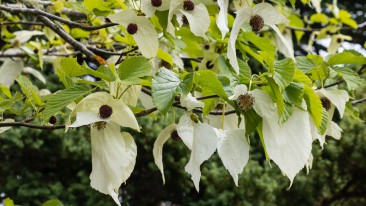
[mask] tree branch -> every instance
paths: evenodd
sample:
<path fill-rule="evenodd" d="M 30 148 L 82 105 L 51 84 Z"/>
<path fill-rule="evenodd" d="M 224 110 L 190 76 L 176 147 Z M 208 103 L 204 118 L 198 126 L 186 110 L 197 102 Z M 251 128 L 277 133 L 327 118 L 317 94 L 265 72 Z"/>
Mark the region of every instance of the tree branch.
<path fill-rule="evenodd" d="M 301 28 L 289 26 L 286 26 L 286 28 L 292 30 L 297 31 L 310 32 L 319 31 L 324 28 Z M 366 26 L 366 22 L 363 22 L 363 23 L 356 25 L 359 26 L 355 29 L 351 27 L 339 27 L 340 30 L 354 30 L 361 29 Z"/>
<path fill-rule="evenodd" d="M 96 56 L 93 52 L 89 50 L 86 46 L 77 41 L 60 26 L 51 21 L 50 19 L 44 16 L 39 16 L 40 21 L 41 21 L 48 27 L 56 33 L 64 40 L 74 47 L 75 49 L 80 51 L 88 56 L 88 57 L 93 58 Z"/>
<path fill-rule="evenodd" d="M 361 103 L 366 102 L 366 98 L 362 98 L 364 99 L 360 99 L 352 101 L 352 104 L 353 106 Z"/>
<path fill-rule="evenodd" d="M 3 10 L 16 15 L 16 14 L 23 13 L 34 14 L 40 17 L 41 16 L 48 17 L 48 18 L 69 25 L 67 26 L 73 27 L 80 28 L 87 31 L 99 30 L 100 29 L 118 25 L 117 23 L 107 23 L 102 25 L 94 26 L 89 26 L 75 22 L 67 20 L 63 18 L 38 9 L 34 9 L 22 7 L 20 7 L 16 5 L 10 5 L 6 6 L 4 5 L 0 5 L 0 10 Z"/>
<path fill-rule="evenodd" d="M 8 21 L 6 22 L 0 22 L 0 26 L 5 25 L 13 25 L 17 24 L 30 25 L 37 25 L 44 26 L 44 24 L 39 22 L 35 22 L 23 21 L 18 21 L 14 22 Z"/>
<path fill-rule="evenodd" d="M 0 127 L 24 127 L 36 129 L 49 130 L 64 129 L 65 127 L 65 125 L 51 126 L 43 126 L 31 124 L 23 122 L 2 122 L 4 123 L 0 123 Z"/>

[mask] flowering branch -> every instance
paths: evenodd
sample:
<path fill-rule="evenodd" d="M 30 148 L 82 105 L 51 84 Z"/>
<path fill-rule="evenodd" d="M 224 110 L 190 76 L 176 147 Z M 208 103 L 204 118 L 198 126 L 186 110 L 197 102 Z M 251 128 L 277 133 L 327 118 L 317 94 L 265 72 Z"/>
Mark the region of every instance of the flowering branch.
<path fill-rule="evenodd" d="M 29 128 L 47 130 L 51 130 L 64 129 L 65 125 L 44 126 L 32 124 L 23 121 L 21 122 L 0 122 L 0 127 L 25 127 Z M 147 109 L 135 114 L 135 117 L 141 117 L 146 116 L 155 111 L 157 111 L 157 107 L 152 107 L 154 108 Z M 352 105 L 355 105 L 366 102 L 366 97 L 362 99 L 352 101 Z M 179 102 L 175 102 L 172 106 L 183 109 L 187 109 L 185 107 L 181 106 Z M 213 115 L 222 115 L 223 113 L 222 111 L 218 111 L 216 112 L 211 112 L 208 114 Z M 224 115 L 226 115 L 233 114 L 237 112 L 234 110 L 229 110 L 224 113 Z M 202 110 L 196 109 L 195 108 L 194 112 L 202 113 Z M 206 97 L 203 97 L 207 99 L 209 96 Z"/>

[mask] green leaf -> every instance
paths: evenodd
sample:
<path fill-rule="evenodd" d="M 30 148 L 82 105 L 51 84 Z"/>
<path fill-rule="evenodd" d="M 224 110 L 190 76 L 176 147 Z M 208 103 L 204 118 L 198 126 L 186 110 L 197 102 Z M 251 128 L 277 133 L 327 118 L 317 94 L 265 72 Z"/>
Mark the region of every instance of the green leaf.
<path fill-rule="evenodd" d="M 283 93 L 284 100 L 289 103 L 296 105 L 297 107 L 301 107 L 303 97 L 304 93 L 304 85 L 299 83 L 291 82 L 286 88 Z"/>
<path fill-rule="evenodd" d="M 329 67 L 324 64 L 320 66 L 318 66 L 308 71 L 308 74 L 312 80 L 316 80 L 321 81 L 326 80 L 324 79 L 328 78 L 329 74 Z"/>
<path fill-rule="evenodd" d="M 297 68 L 303 72 L 304 73 L 306 73 L 313 68 L 316 67 L 315 63 L 311 60 L 306 57 L 302 56 L 295 57 L 296 60 L 295 64 L 296 68 Z"/>
<path fill-rule="evenodd" d="M 92 11 L 98 16 L 108 16 L 106 15 L 110 14 L 114 12 L 109 8 L 108 3 L 102 0 L 84 0 L 84 5 L 86 9 L 90 12 Z"/>
<path fill-rule="evenodd" d="M 219 98 L 209 98 L 211 99 L 206 99 L 201 101 L 205 103 L 204 107 L 202 111 L 203 112 L 203 116 L 205 116 L 211 111 L 215 108 L 219 100 Z M 206 88 L 203 88 L 202 91 L 202 96 L 206 96 L 213 95 L 216 94 L 210 90 Z"/>
<path fill-rule="evenodd" d="M 175 73 L 163 67 L 159 69 L 159 70 L 153 78 L 152 81 L 152 98 L 155 105 L 157 106 L 158 110 L 162 112 L 162 113 L 166 113 L 170 108 L 174 100 L 176 90 L 178 87 L 181 81 L 178 75 Z"/>
<path fill-rule="evenodd" d="M 274 67 L 274 61 L 275 61 L 274 57 L 269 54 L 268 52 L 264 51 L 258 51 L 258 52 L 260 55 L 262 59 L 264 64 L 267 65 L 269 73 L 273 73 Z"/>
<path fill-rule="evenodd" d="M 109 82 L 115 81 L 116 80 L 116 76 L 115 75 L 111 70 L 111 69 L 103 65 L 100 65 L 96 71 L 95 71 L 91 69 L 88 69 L 89 73 L 90 74 L 96 77 L 98 77 Z"/>
<path fill-rule="evenodd" d="M 251 69 L 248 64 L 248 63 L 240 59 L 238 59 L 239 71 L 239 83 L 249 84 L 251 79 Z"/>
<path fill-rule="evenodd" d="M 0 101 L 0 113 L 2 113 L 7 110 L 11 108 L 14 103 L 22 99 L 24 97 L 18 92 L 16 92 L 11 99 L 5 99 Z"/>
<path fill-rule="evenodd" d="M 193 88 L 193 84 L 194 72 L 190 72 L 192 73 L 187 73 L 184 77 L 182 82 L 181 82 L 179 86 L 181 89 L 183 94 L 187 95 L 192 89 Z"/>
<path fill-rule="evenodd" d="M 266 77 L 267 83 L 268 81 L 268 86 L 262 86 L 262 90 L 266 92 L 277 105 L 279 117 L 281 115 L 284 110 L 284 101 L 281 93 L 279 87 L 274 80 L 275 79 L 269 78 L 271 77 Z"/>
<path fill-rule="evenodd" d="M 274 64 L 274 74 L 273 78 L 279 86 L 280 90 L 282 90 L 286 88 L 292 81 L 294 77 L 295 71 L 295 66 L 293 60 L 289 58 L 285 58 L 285 59 L 279 61 L 275 61 Z"/>
<path fill-rule="evenodd" d="M 302 17 L 301 19 L 298 15 L 292 14 L 287 18 L 290 20 L 289 25 L 290 26 L 297 28 L 304 28 L 304 23 L 302 19 Z M 299 42 L 305 33 L 306 32 L 300 31 L 295 30 L 294 33 L 295 31 L 296 40 Z M 293 6 L 294 8 L 294 5 Z"/>
<path fill-rule="evenodd" d="M 302 83 L 303 84 L 307 86 L 312 86 L 312 82 L 310 78 L 301 71 L 299 69 L 295 69 L 294 82 Z"/>
<path fill-rule="evenodd" d="M 260 121 L 257 128 L 257 131 L 260 138 L 261 143 L 263 147 L 266 159 L 268 161 L 270 160 L 269 156 L 267 152 L 265 143 L 263 135 L 263 123 L 264 122 Z"/>
<path fill-rule="evenodd" d="M 63 72 L 65 75 L 70 76 L 72 77 L 77 76 L 85 75 L 86 73 L 80 64 L 78 63 L 76 58 L 72 58 L 68 57 L 70 58 L 63 58 L 60 62 L 60 67 L 58 68 L 59 72 Z"/>
<path fill-rule="evenodd" d="M 347 85 L 349 90 L 354 90 L 358 88 L 362 84 L 364 80 L 363 79 L 359 77 L 358 73 L 349 68 L 345 67 L 334 67 L 333 70 L 337 71 L 339 76 L 343 78 L 345 81 Z"/>
<path fill-rule="evenodd" d="M 229 63 L 228 63 L 223 55 L 220 55 L 218 58 L 218 67 L 221 75 L 227 76 L 227 77 L 231 79 L 235 77 L 236 75 L 235 71 L 232 68 Z M 238 58 L 239 66 L 240 68 L 240 62 Z M 240 77 L 240 74 L 239 75 Z"/>
<path fill-rule="evenodd" d="M 164 51 L 160 48 L 158 48 L 157 57 L 163 60 L 171 65 L 173 65 L 173 60 L 169 53 L 168 53 Z"/>
<path fill-rule="evenodd" d="M 360 117 L 360 113 L 358 108 L 353 106 L 351 102 L 350 101 L 346 103 L 346 112 L 351 115 L 352 119 L 353 119 L 359 122 L 364 122 Z"/>
<path fill-rule="evenodd" d="M 287 103 L 285 103 L 284 111 L 280 117 L 279 120 L 279 124 L 281 125 L 286 122 L 293 113 L 293 106 L 291 104 Z"/>
<path fill-rule="evenodd" d="M 343 23 L 353 28 L 353 29 L 357 29 L 358 26 L 356 21 L 351 18 L 351 14 L 347 11 L 342 9 L 340 10 L 339 11 L 339 18 L 341 21 Z"/>
<path fill-rule="evenodd" d="M 141 78 L 147 76 L 152 73 L 151 72 L 151 65 L 148 59 L 144 57 L 130 57 L 123 61 L 118 68 L 119 74 L 120 79 L 125 83 L 130 85 L 135 84 L 137 84 L 141 82 Z"/>
<path fill-rule="evenodd" d="M 323 23 L 325 24 L 329 22 L 327 21 L 329 21 L 327 16 L 325 14 L 319 13 L 321 14 L 315 13 L 317 14 L 313 14 L 310 18 L 310 21 L 318 23 Z"/>
<path fill-rule="evenodd" d="M 322 111 L 321 120 L 320 126 L 318 128 L 319 133 L 322 135 L 326 132 L 327 127 L 328 123 L 328 121 L 332 121 L 330 120 L 329 119 L 329 115 L 325 108 L 322 107 Z"/>
<path fill-rule="evenodd" d="M 209 70 L 199 70 L 201 71 L 197 71 L 194 76 L 194 81 L 196 85 L 200 87 L 209 89 L 210 90 L 222 98 L 228 101 L 228 96 L 224 89 L 222 84 L 221 83 L 218 79 L 217 74 Z"/>
<path fill-rule="evenodd" d="M 328 60 L 327 63 L 332 66 L 334 65 L 343 64 L 366 64 L 366 57 L 365 57 L 361 54 L 355 51 L 351 50 L 347 50 L 340 53 L 327 56 Z"/>
<path fill-rule="evenodd" d="M 5 200 L 4 198 L 3 204 L 4 202 L 4 206 L 14 206 L 14 201 L 12 199 L 8 198 L 6 198 Z"/>
<path fill-rule="evenodd" d="M 37 87 L 33 85 L 31 81 L 26 76 L 20 75 L 16 78 L 16 80 L 21 87 L 22 92 L 26 95 L 27 98 L 33 106 L 43 106 L 44 104 L 41 99 L 39 95 L 39 92 Z"/>
<path fill-rule="evenodd" d="M 289 0 L 293 8 L 295 8 L 296 0 Z"/>
<path fill-rule="evenodd" d="M 323 109 L 322 104 L 318 96 L 311 87 L 305 85 L 304 90 L 304 100 L 305 100 L 307 105 L 307 109 L 311 116 L 314 121 L 314 122 L 318 129 L 320 128 L 322 121 Z"/>
<path fill-rule="evenodd" d="M 245 112 L 244 111 L 245 125 L 245 136 L 248 137 L 248 135 L 252 132 L 256 131 L 259 124 L 261 124 L 262 120 L 261 116 L 259 116 L 253 108 L 252 108 Z"/>
<path fill-rule="evenodd" d="M 0 89 L 4 95 L 8 97 L 9 98 L 13 97 L 12 96 L 11 91 L 10 93 L 10 88 L 7 87 L 0 84 Z"/>
<path fill-rule="evenodd" d="M 243 32 L 242 35 L 244 38 L 246 40 L 250 42 L 260 50 L 263 51 L 268 52 L 273 59 L 275 56 L 275 52 L 276 50 L 272 43 L 270 39 L 266 37 L 261 37 L 252 32 Z"/>
<path fill-rule="evenodd" d="M 42 204 L 42 206 L 64 206 L 62 202 L 61 201 L 56 199 L 51 199 L 53 200 L 49 200 Z"/>
<path fill-rule="evenodd" d="M 88 93 L 91 91 L 89 87 L 85 86 L 83 86 L 77 85 L 79 86 L 74 86 L 57 92 L 53 94 L 52 95 L 47 102 L 45 109 L 43 112 L 43 115 L 44 121 L 48 121 L 49 118 L 53 115 L 60 111 L 75 100 L 75 99 L 79 98 Z"/>

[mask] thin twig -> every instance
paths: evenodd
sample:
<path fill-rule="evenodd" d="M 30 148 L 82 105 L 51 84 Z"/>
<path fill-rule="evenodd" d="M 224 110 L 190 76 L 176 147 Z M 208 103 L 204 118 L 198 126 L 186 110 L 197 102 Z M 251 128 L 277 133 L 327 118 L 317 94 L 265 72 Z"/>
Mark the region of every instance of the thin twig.
<path fill-rule="evenodd" d="M 366 102 L 366 98 L 361 99 L 352 101 L 352 104 L 353 106 L 361 103 Z"/>
<path fill-rule="evenodd" d="M 26 127 L 36 129 L 49 130 L 64 129 L 65 127 L 65 125 L 51 126 L 45 126 L 37 125 L 21 122 L 2 122 L 4 123 L 0 123 L 0 127 Z"/>
<path fill-rule="evenodd" d="M 67 42 L 77 50 L 81 51 L 83 53 L 88 56 L 88 57 L 93 58 L 96 56 L 93 52 L 88 49 L 87 47 L 76 40 L 69 34 L 60 26 L 51 21 L 50 19 L 44 16 L 39 16 L 40 21 L 41 21 L 48 27 L 56 33 L 64 40 Z"/>
<path fill-rule="evenodd" d="M 17 24 L 30 25 L 38 25 L 42 26 L 45 24 L 38 22 L 22 21 L 16 21 L 14 22 L 8 21 L 4 22 L 0 22 L 0 26 L 5 25 L 13 25 Z"/>
<path fill-rule="evenodd" d="M 66 24 L 71 27 L 81 28 L 82 29 L 88 31 L 98 30 L 104 28 L 106 28 L 118 25 L 117 23 L 107 23 L 102 25 L 94 26 L 90 26 L 67 20 L 63 18 L 38 9 L 34 9 L 21 7 L 14 5 L 4 6 L 6 5 L 0 5 L 0 10 L 8 11 L 10 13 L 14 14 L 25 13 L 34 14 L 38 16 L 44 16 L 49 18 L 50 19 Z"/>
<path fill-rule="evenodd" d="M 292 30 L 297 31 L 310 32 L 319 31 L 323 29 L 324 28 L 301 28 L 289 26 L 286 26 L 286 28 Z M 351 27 L 339 27 L 340 30 L 355 30 L 360 29 L 366 26 L 366 22 L 364 22 L 362 23 L 357 25 L 357 28 L 355 29 Z"/>
<path fill-rule="evenodd" d="M 122 57 L 125 56 L 130 53 L 137 50 L 139 48 L 136 46 L 134 47 L 130 50 L 125 52 L 122 52 L 119 57 L 115 64 L 116 64 L 116 65 L 121 63 L 123 61 Z"/>

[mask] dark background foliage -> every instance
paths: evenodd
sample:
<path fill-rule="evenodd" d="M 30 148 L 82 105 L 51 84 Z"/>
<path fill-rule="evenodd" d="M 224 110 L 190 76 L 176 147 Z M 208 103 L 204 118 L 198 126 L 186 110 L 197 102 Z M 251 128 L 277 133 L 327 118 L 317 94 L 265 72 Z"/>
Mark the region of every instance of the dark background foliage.
<path fill-rule="evenodd" d="M 172 122 L 168 118 L 156 120 L 149 118 L 138 119 L 144 127 L 142 133 L 133 133 L 138 149 L 137 161 L 133 174 L 121 188 L 120 193 L 124 205 L 158 205 L 164 203 L 168 205 L 296 205 L 366 205 L 366 124 L 355 121 L 347 115 L 340 124 L 344 131 L 340 142 L 327 137 L 327 143 L 322 151 L 318 142 L 314 142 L 313 148 L 314 162 L 312 170 L 307 175 L 305 169 L 299 173 L 290 189 L 288 189 L 290 182 L 281 172 L 275 164 L 266 162 L 257 136 L 251 136 L 251 145 L 250 160 L 240 176 L 239 187 L 235 186 L 230 175 L 223 166 L 216 154 L 201 166 L 202 174 L 200 189 L 200 194 L 196 192 L 188 174 L 184 171 L 184 167 L 188 160 L 190 152 L 182 142 L 168 141 L 164 148 L 164 161 L 166 184 L 162 184 L 161 175 L 153 161 L 152 150 L 155 139 L 163 127 Z M 111 198 L 92 189 L 89 185 L 89 175 L 91 171 L 91 162 L 89 132 L 87 128 L 83 128 L 72 130 L 67 133 L 61 130 L 51 132 L 22 128 L 15 128 L 0 135 L 0 198 L 10 197 L 18 204 L 26 206 L 39 205 L 49 199 L 59 199 L 66 205 L 90 205 L 101 206 L 116 205 Z M 365 22 L 366 5 L 363 0 L 357 1 L 339 1 L 339 7 L 352 12 L 358 23 Z M 364 30 L 349 31 L 355 44 L 363 44 L 366 35 Z M 55 91 L 60 84 L 50 72 L 48 80 L 51 91 Z M 303 15 L 309 15 L 309 7 L 298 4 L 299 12 Z M 366 105 L 359 105 L 362 119 L 366 119 Z M 364 97 L 363 92 L 366 88 L 359 88 L 358 98 Z M 315 45 L 316 50 L 327 50 L 319 45 Z M 302 40 L 307 43 L 307 35 Z M 300 52 L 300 47 L 296 47 Z"/>

